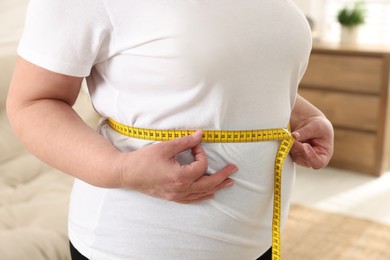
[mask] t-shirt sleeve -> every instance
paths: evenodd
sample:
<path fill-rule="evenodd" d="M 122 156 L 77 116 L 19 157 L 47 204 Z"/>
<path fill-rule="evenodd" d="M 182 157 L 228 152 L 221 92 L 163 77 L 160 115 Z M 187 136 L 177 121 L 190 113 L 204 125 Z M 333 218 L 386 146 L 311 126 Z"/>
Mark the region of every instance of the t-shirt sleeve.
<path fill-rule="evenodd" d="M 89 75 L 93 65 L 108 58 L 113 44 L 112 27 L 103 3 L 98 0 L 30 0 L 26 17 L 25 27 L 17 51 L 19 56 L 34 64 L 54 72 L 72 76 L 84 77 Z"/>

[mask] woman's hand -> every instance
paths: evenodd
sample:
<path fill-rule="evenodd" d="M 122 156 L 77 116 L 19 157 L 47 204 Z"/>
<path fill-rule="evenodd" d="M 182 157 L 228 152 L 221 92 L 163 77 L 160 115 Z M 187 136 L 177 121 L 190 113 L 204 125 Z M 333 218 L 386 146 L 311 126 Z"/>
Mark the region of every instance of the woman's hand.
<path fill-rule="evenodd" d="M 146 146 L 136 151 L 124 155 L 122 162 L 124 166 L 121 177 L 123 187 L 139 191 L 148 195 L 159 198 L 180 203 L 192 203 L 212 198 L 214 193 L 223 188 L 232 186 L 234 181 L 228 177 L 237 171 L 237 166 L 230 164 L 211 175 L 205 175 L 208 165 L 206 155 L 200 144 L 202 136 L 201 131 L 197 131 L 192 135 L 178 139 Z M 176 160 L 176 156 L 187 150 L 191 150 L 195 160 L 190 164 L 186 165 L 182 165 Z"/>
<path fill-rule="evenodd" d="M 290 153 L 292 158 L 297 164 L 315 169 L 319 169 L 325 167 L 329 162 L 333 154 L 334 146 L 334 133 L 332 125 L 322 112 L 300 96 L 298 96 L 297 100 L 292 113 L 290 122 L 294 138 L 296 139 Z"/>

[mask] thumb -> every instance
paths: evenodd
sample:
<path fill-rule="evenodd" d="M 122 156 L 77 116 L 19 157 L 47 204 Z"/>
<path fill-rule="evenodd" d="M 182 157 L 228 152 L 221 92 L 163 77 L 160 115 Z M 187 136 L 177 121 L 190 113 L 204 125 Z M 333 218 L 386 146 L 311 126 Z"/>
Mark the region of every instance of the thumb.
<path fill-rule="evenodd" d="M 294 131 L 292 134 L 295 139 L 296 140 L 302 142 L 312 139 L 316 137 L 315 134 L 316 132 L 313 126 L 314 125 L 307 125 L 303 127 Z"/>
<path fill-rule="evenodd" d="M 168 141 L 164 143 L 167 150 L 167 154 L 171 156 L 175 156 L 180 153 L 193 148 L 201 143 L 202 137 L 202 131 L 199 130 L 194 133 L 188 136 L 187 136 L 169 141 Z"/>

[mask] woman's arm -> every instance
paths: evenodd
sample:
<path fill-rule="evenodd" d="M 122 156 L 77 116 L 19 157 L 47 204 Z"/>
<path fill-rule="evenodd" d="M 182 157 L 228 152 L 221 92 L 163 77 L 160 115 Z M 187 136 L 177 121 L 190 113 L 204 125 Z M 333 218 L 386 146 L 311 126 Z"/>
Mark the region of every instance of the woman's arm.
<path fill-rule="evenodd" d="M 135 152 L 127 153 L 120 152 L 108 141 L 88 126 L 83 121 L 72 108 L 76 100 L 80 90 L 82 78 L 69 76 L 52 72 L 32 64 L 21 58 L 18 59 L 7 99 L 7 110 L 11 125 L 24 146 L 43 161 L 58 169 L 95 186 L 110 188 L 130 188 L 157 197 L 183 203 L 188 203 L 209 198 L 220 189 L 232 185 L 232 180 L 228 177 L 238 169 L 233 165 L 229 165 L 217 172 L 211 176 L 203 176 L 207 169 L 207 160 L 204 152 L 200 146 L 201 136 L 199 131 L 193 135 L 172 141 L 148 146 Z M 191 164 L 182 166 L 174 159 L 178 153 L 191 149 L 196 160 Z"/>
<path fill-rule="evenodd" d="M 294 138 L 296 139 L 290 153 L 295 162 L 300 165 L 317 169 L 324 167 L 328 164 L 333 154 L 334 146 L 333 142 L 334 136 L 333 126 L 323 113 L 309 102 L 299 95 L 298 94 L 291 116 L 290 123 Z"/>
<path fill-rule="evenodd" d="M 120 185 L 118 177 L 119 170 L 107 165 L 109 161 L 115 162 L 119 152 L 85 124 L 72 108 L 76 100 L 80 90 L 82 78 L 72 77 L 51 72 L 34 65 L 22 59 L 18 59 L 7 98 L 7 111 L 10 122 L 16 134 L 25 147 L 43 161 L 94 185 L 105 187 L 115 187 Z"/>

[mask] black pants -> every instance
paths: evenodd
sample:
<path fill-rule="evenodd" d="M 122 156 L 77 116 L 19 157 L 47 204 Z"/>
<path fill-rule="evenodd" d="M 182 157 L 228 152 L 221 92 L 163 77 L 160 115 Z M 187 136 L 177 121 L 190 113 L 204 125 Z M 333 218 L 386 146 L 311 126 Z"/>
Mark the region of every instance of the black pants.
<path fill-rule="evenodd" d="M 268 248 L 268 252 L 267 250 L 263 255 L 256 259 L 257 260 L 272 260 L 272 246 L 269 250 Z"/>
<path fill-rule="evenodd" d="M 89 260 L 79 252 L 78 251 L 72 244 L 71 242 L 70 244 L 70 248 L 71 256 L 72 260 Z M 272 258 L 272 248 L 271 248 L 261 256 L 255 260 L 271 260 Z"/>
<path fill-rule="evenodd" d="M 70 247 L 71 259 L 74 260 L 88 260 L 88 258 L 87 258 L 80 253 L 72 244 L 70 241 Z"/>

